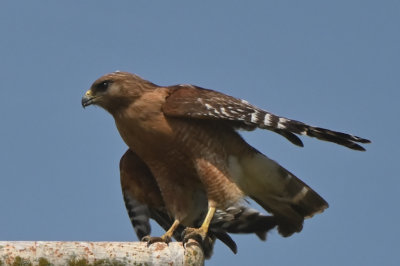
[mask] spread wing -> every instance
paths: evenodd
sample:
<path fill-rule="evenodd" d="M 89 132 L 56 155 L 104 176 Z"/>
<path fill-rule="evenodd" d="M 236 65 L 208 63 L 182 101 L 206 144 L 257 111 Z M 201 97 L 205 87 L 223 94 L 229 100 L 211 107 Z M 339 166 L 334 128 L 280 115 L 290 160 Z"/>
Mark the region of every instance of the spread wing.
<path fill-rule="evenodd" d="M 332 142 L 356 150 L 364 151 L 365 149 L 357 143 L 370 143 L 369 140 L 348 134 L 318 127 L 311 126 L 301 122 L 278 116 L 254 106 L 245 101 L 214 91 L 190 85 L 178 85 L 170 87 L 171 93 L 168 97 L 162 109 L 165 115 L 173 117 L 219 120 L 225 121 L 234 127 L 249 130 L 257 128 L 267 129 L 282 135 L 295 145 L 302 146 L 304 145 L 297 135 L 304 135 L 326 141 Z"/>

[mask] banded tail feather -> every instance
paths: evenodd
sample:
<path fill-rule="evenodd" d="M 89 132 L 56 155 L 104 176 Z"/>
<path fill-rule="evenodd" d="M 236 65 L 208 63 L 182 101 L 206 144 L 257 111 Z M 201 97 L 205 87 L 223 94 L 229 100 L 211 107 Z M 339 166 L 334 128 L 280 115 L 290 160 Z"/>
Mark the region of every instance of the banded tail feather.
<path fill-rule="evenodd" d="M 128 213 L 129 218 L 137 236 L 139 240 L 146 236 L 150 235 L 151 231 L 150 222 L 149 223 L 150 215 L 150 210 L 146 205 L 141 203 L 129 195 L 123 190 L 123 197 L 126 209 Z"/>

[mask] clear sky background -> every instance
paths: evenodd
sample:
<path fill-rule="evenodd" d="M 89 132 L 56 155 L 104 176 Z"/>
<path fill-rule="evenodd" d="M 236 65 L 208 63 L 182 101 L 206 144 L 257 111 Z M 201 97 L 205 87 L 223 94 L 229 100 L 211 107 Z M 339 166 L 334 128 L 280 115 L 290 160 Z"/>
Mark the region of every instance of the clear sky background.
<path fill-rule="evenodd" d="M 267 242 L 261 242 L 254 236 L 234 236 L 239 248 L 237 256 L 218 242 L 210 265 L 400 265 L 400 200 L 399 134 L 400 66 L 400 1 L 119 1 L 94 1 L 0 1 L 0 14 L 0 240 L 38 240 L 137 241 L 125 210 L 120 189 L 118 163 L 126 148 L 115 127 L 112 117 L 100 108 L 81 108 L 81 97 L 95 79 L 106 73 L 118 70 L 133 72 L 160 85 L 189 83 L 216 90 L 244 99 L 271 112 L 312 124 L 361 136 L 373 140 L 365 152 L 356 152 L 340 146 L 304 137 L 304 149 L 294 146 L 279 135 L 263 130 L 243 134 L 249 143 L 293 172 L 327 200 L 331 206 L 324 213 L 306 221 L 302 233 L 284 239 L 275 231 L 270 233 Z M 156 226 L 152 235 L 159 235 L 163 232 Z"/>

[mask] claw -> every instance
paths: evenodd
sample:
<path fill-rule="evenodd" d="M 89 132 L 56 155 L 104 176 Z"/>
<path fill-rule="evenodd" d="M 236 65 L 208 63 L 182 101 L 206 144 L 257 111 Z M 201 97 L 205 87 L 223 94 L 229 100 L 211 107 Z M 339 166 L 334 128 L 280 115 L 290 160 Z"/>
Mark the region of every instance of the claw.
<path fill-rule="evenodd" d="M 147 247 L 148 247 L 152 244 L 159 242 L 162 242 L 167 244 L 168 245 L 171 241 L 171 237 L 167 235 L 164 235 L 160 237 L 156 237 L 146 236 L 141 239 L 141 241 L 146 242 L 147 242 Z"/>
<path fill-rule="evenodd" d="M 149 235 L 145 236 L 139 241 L 144 242 L 148 242 L 150 240 L 151 236 Z"/>
<path fill-rule="evenodd" d="M 192 239 L 196 241 L 201 245 L 203 246 L 204 244 L 204 240 L 206 239 L 208 231 L 209 226 L 216 209 L 215 207 L 209 207 L 207 214 L 200 228 L 186 228 L 183 233 L 184 234 L 183 243 L 187 243 L 189 239 Z M 208 205 L 213 206 L 212 202 L 211 201 Z"/>
<path fill-rule="evenodd" d="M 141 241 L 146 242 L 147 242 L 147 247 L 148 247 L 152 244 L 158 242 L 162 242 L 167 244 L 167 245 L 171 242 L 173 233 L 178 226 L 179 225 L 179 221 L 177 220 L 175 220 L 173 224 L 172 224 L 170 228 L 165 234 L 160 237 L 156 237 L 146 236 L 141 239 Z"/>
<path fill-rule="evenodd" d="M 204 244 L 203 243 L 207 235 L 207 231 L 206 233 L 202 228 L 186 228 L 183 233 L 184 237 L 183 238 L 183 243 L 186 244 L 191 238 L 200 244 Z"/>

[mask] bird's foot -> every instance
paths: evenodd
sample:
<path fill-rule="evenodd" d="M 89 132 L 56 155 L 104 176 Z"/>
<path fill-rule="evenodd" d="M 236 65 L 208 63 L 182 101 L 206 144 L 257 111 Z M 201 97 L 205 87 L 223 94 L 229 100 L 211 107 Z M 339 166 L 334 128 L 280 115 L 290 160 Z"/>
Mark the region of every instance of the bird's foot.
<path fill-rule="evenodd" d="M 164 234 L 164 235 L 160 237 L 156 237 L 146 236 L 141 239 L 142 242 L 147 242 L 147 246 L 149 247 L 150 245 L 154 243 L 161 242 L 166 243 L 168 245 L 171 241 L 171 236 Z"/>
<path fill-rule="evenodd" d="M 191 228 L 189 227 L 185 229 L 183 233 L 183 243 L 185 244 L 191 239 L 195 240 L 197 242 L 202 245 L 207 235 L 207 231 L 202 228 L 203 227 L 197 228 Z"/>

